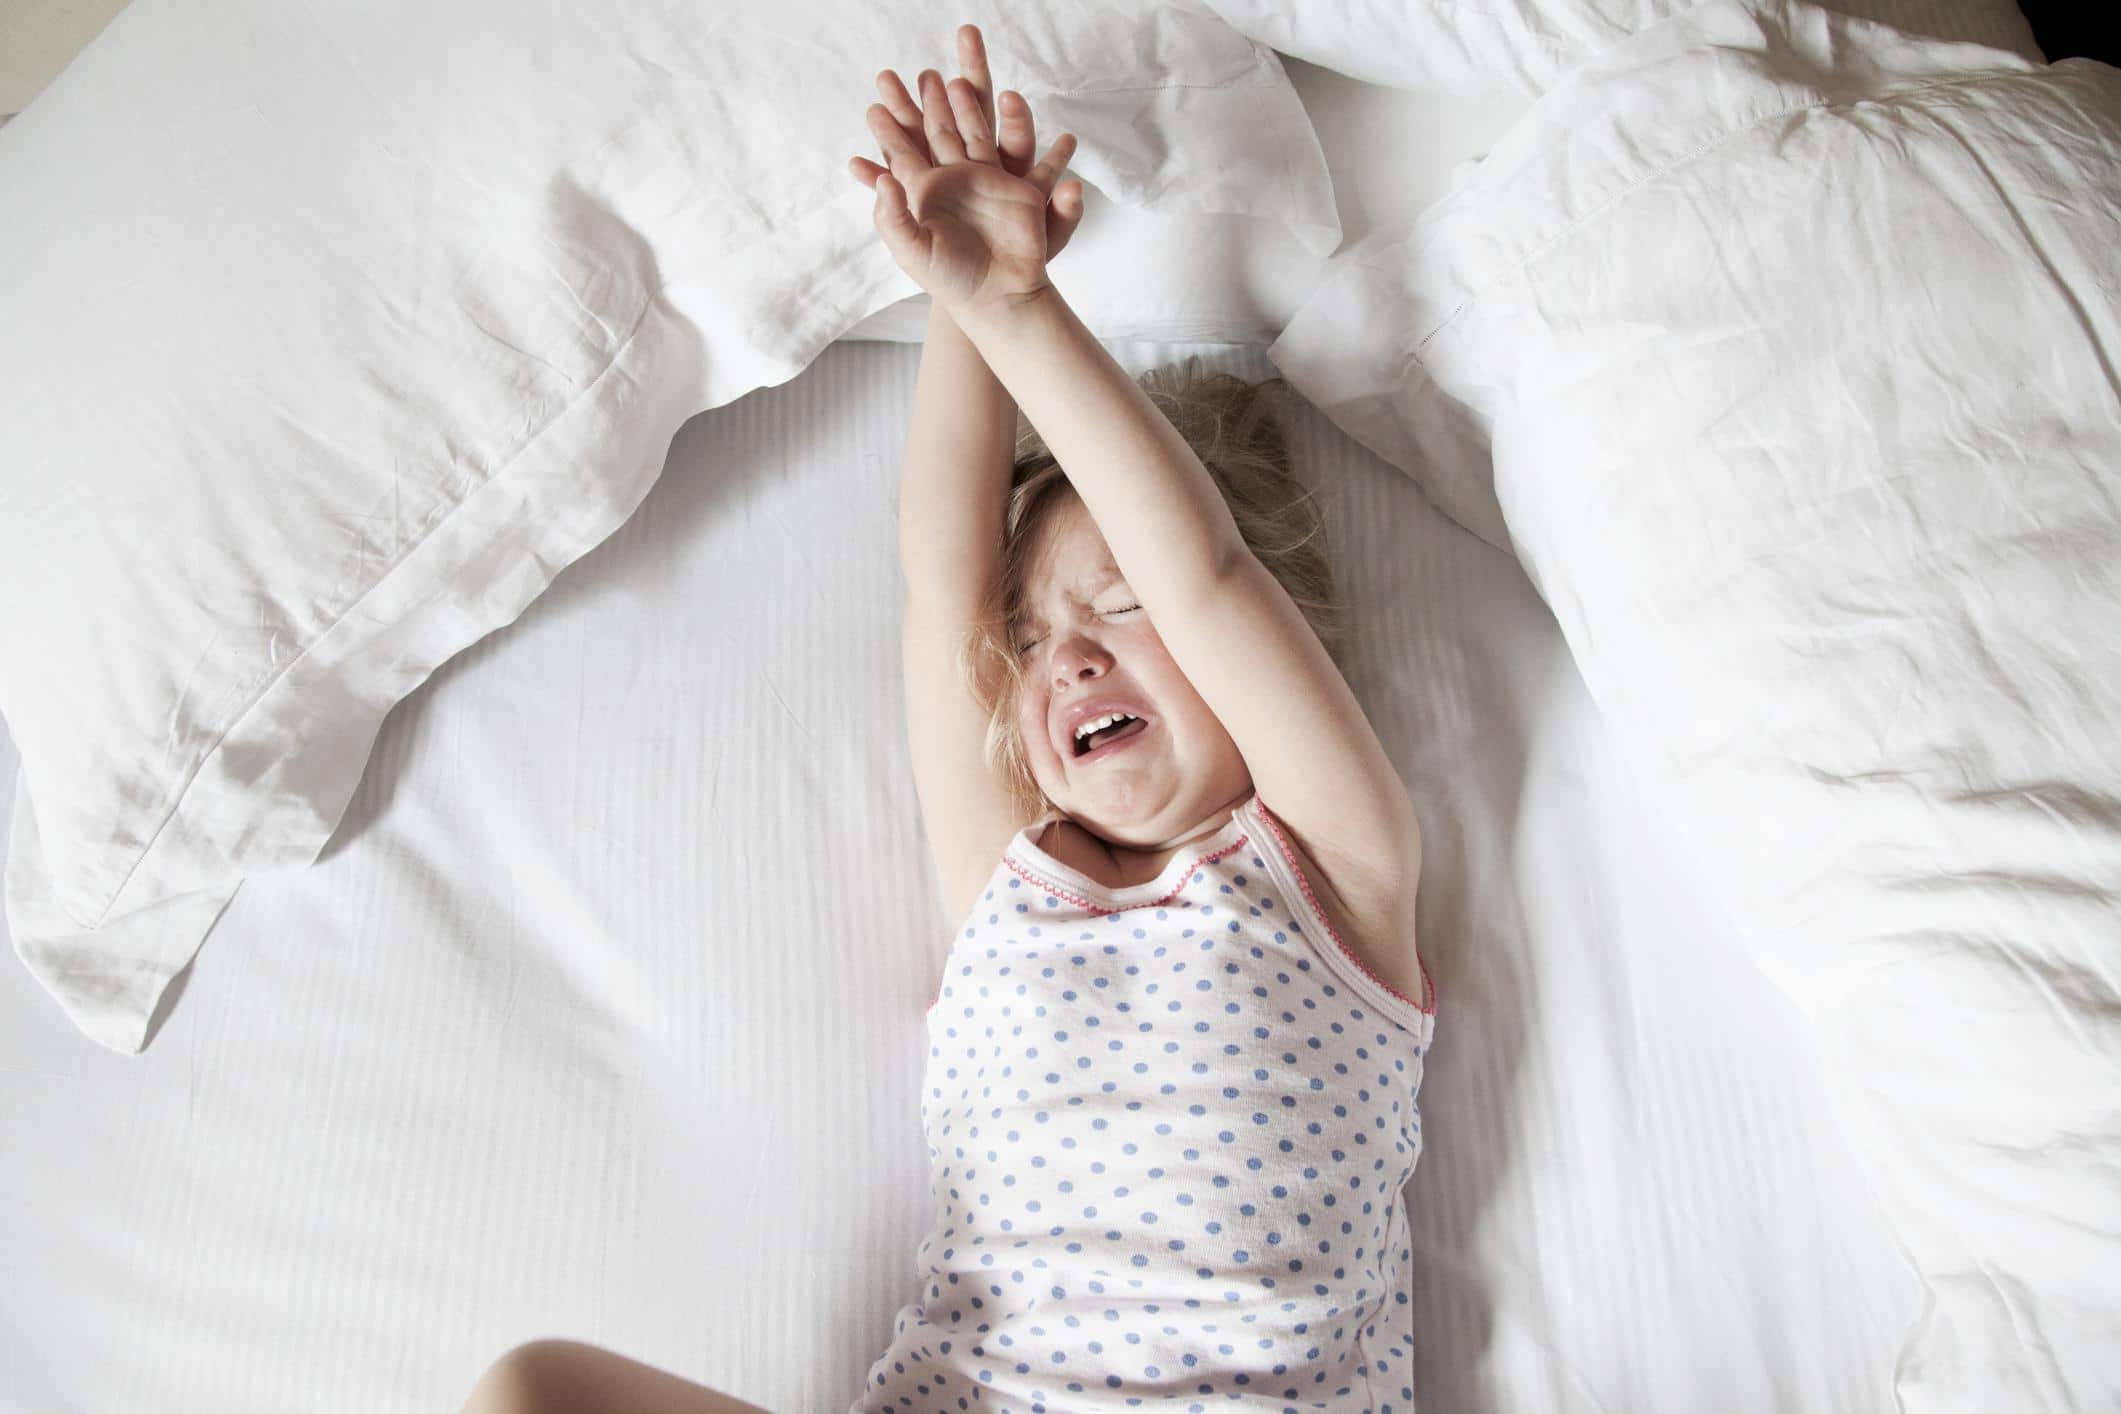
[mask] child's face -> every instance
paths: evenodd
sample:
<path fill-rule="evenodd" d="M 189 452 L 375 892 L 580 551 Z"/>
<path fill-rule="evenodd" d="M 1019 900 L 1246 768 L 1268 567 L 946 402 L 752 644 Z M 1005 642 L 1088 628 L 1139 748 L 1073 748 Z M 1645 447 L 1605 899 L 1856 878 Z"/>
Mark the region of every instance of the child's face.
<path fill-rule="evenodd" d="M 1114 562 L 1104 538 L 1078 497 L 1062 492 L 1030 567 L 1021 620 L 1013 626 L 1012 646 L 1032 645 L 1018 656 L 1025 669 L 1016 722 L 1035 778 L 1061 811 L 1111 843 L 1149 850 L 1186 837 L 1251 789 L 1250 773 L 1229 734 L 1174 661 Z M 1148 724 L 1131 744 L 1088 760 L 1076 757 L 1069 713 L 1079 703 L 1119 698 Z"/>

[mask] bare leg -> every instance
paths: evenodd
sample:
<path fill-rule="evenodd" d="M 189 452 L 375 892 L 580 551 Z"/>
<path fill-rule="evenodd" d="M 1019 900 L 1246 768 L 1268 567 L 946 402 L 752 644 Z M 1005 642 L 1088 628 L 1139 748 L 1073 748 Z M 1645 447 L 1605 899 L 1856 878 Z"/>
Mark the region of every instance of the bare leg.
<path fill-rule="evenodd" d="M 483 1372 L 463 1407 L 462 1414 L 653 1414 L 769 1414 L 764 1409 L 588 1343 L 544 1338 L 510 1349 Z"/>

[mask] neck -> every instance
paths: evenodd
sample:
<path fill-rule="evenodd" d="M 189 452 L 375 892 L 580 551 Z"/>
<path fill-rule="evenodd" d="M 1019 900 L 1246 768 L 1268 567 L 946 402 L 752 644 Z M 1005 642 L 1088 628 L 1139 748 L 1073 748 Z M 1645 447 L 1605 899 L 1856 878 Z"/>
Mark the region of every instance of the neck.
<path fill-rule="evenodd" d="M 1116 848 L 1108 841 L 1102 841 L 1108 860 L 1115 872 L 1124 875 L 1139 873 L 1139 878 L 1127 877 L 1127 884 L 1144 882 L 1158 877 L 1171 859 L 1182 850 L 1221 830 L 1252 795 L 1252 790 L 1247 788 L 1209 813 L 1204 823 L 1164 844 L 1144 847 L 1126 846 Z M 1121 856 L 1121 848 L 1130 852 L 1139 859 L 1130 871 Z"/>

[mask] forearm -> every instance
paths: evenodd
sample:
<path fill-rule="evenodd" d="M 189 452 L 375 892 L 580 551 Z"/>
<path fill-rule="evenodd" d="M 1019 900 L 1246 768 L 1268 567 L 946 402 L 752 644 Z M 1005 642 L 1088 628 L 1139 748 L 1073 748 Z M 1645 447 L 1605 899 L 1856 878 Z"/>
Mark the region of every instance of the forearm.
<path fill-rule="evenodd" d="M 1220 576 L 1246 550 L 1228 505 L 1193 450 L 1137 383 L 1110 355 L 1056 291 L 1049 288 L 1037 297 L 1006 309 L 962 313 L 965 333 L 1052 451 L 1096 522 L 1127 582 L 1154 617 L 1158 607 L 1181 604 Z"/>
<path fill-rule="evenodd" d="M 901 561 L 908 594 L 935 598 L 956 608 L 974 603 L 996 569 L 1016 438 L 1017 403 L 943 305 L 934 305 L 920 365 L 904 455 L 898 510 Z"/>

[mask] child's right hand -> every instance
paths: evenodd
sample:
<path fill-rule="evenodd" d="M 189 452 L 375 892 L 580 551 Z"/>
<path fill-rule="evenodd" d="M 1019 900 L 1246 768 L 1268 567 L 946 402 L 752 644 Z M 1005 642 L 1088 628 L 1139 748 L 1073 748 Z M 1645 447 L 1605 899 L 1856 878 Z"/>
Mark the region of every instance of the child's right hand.
<path fill-rule="evenodd" d="M 1033 164 L 1034 125 L 1027 103 L 1014 91 L 1003 94 L 999 142 L 994 137 L 992 88 L 978 27 L 966 24 L 957 32 L 962 75 L 946 85 L 933 69 L 919 76 L 926 109 L 916 106 L 892 70 L 881 72 L 877 82 L 886 102 L 869 108 L 868 121 L 890 165 L 889 171 L 860 157 L 850 160 L 851 173 L 877 191 L 876 227 L 900 267 L 945 307 L 969 309 L 1022 297 L 1048 284 L 1045 267 L 1071 237 L 1083 214 L 1081 182 L 1055 187 L 1075 143 L 1065 133 L 1039 162 Z"/>

